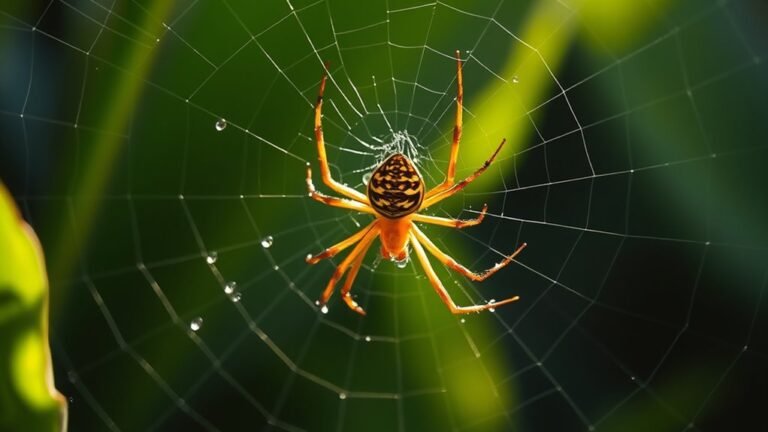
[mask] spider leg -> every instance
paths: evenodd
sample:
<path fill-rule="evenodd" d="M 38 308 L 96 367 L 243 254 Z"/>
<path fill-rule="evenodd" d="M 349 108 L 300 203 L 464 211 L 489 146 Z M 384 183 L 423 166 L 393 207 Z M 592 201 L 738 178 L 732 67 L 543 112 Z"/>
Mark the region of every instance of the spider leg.
<path fill-rule="evenodd" d="M 310 198 L 327 205 L 359 211 L 360 212 L 374 214 L 374 210 L 370 208 L 367 204 L 362 203 L 348 199 L 329 196 L 317 191 L 312 180 L 312 173 L 311 168 L 307 165 L 307 177 L 306 179 L 307 187 Z"/>
<path fill-rule="evenodd" d="M 528 245 L 524 243 L 520 246 L 510 255 L 506 257 L 500 262 L 493 267 L 480 273 L 476 273 L 471 271 L 459 263 L 454 259 L 442 251 L 421 231 L 413 225 L 412 230 L 413 235 L 439 260 L 444 264 L 455 271 L 474 281 L 483 281 L 504 267 L 511 263 L 516 256 Z"/>
<path fill-rule="evenodd" d="M 324 259 L 333 257 L 345 249 L 361 240 L 369 231 L 375 222 L 375 221 L 370 224 L 356 233 L 342 241 L 332 246 L 325 249 L 320 253 L 315 255 L 308 255 L 306 258 L 306 262 L 310 264 L 315 264 Z"/>
<path fill-rule="evenodd" d="M 361 253 L 352 264 L 344 284 L 340 292 L 342 298 L 350 309 L 362 315 L 366 315 L 366 313 L 362 307 L 354 300 L 350 294 L 350 290 L 362 264 L 363 258 L 365 257 L 365 253 Z"/>
<path fill-rule="evenodd" d="M 323 97 L 327 76 L 327 64 L 326 64 L 320 86 L 319 92 L 315 106 L 314 130 L 323 182 L 334 191 L 351 199 L 363 203 L 368 203 L 367 197 L 360 192 L 339 183 L 332 178 L 329 167 L 327 158 L 322 125 L 322 107 Z"/>
<path fill-rule="evenodd" d="M 445 180 L 440 184 L 431 190 L 427 192 L 425 198 L 429 198 L 446 190 L 454 184 L 455 172 L 455 167 L 458 156 L 459 145 L 462 132 L 463 95 L 463 83 L 462 70 L 459 50 L 456 51 L 457 69 L 457 90 L 456 105 L 455 124 L 453 132 L 453 138 L 450 153 L 448 167 Z"/>
<path fill-rule="evenodd" d="M 371 227 L 355 247 L 336 269 L 331 278 L 326 288 L 318 301 L 318 304 L 325 305 L 332 294 L 334 290 L 335 285 L 358 256 L 362 254 L 364 256 L 373 241 L 379 233 L 380 229 L 374 220 Z"/>
<path fill-rule="evenodd" d="M 431 196 L 425 199 L 420 209 L 424 209 L 451 196 L 464 188 L 482 174 L 492 163 L 506 142 L 506 139 L 503 139 L 497 148 L 488 160 L 485 161 L 484 164 L 471 175 L 460 182 L 453 185 L 449 188 Z"/>
<path fill-rule="evenodd" d="M 413 221 L 461 229 L 470 226 L 474 226 L 480 224 L 484 219 L 487 209 L 487 204 L 484 204 L 480 214 L 475 218 L 466 220 L 445 218 L 418 214 L 419 213 L 413 214 L 412 219 Z"/>
<path fill-rule="evenodd" d="M 413 248 L 417 255 L 421 263 L 430 282 L 442 300 L 453 314 L 466 314 L 474 312 L 479 312 L 488 309 L 495 308 L 499 306 L 519 300 L 518 295 L 498 302 L 480 305 L 466 306 L 457 306 L 450 296 L 437 276 L 423 248 L 415 234 L 412 232 L 410 238 Z"/>

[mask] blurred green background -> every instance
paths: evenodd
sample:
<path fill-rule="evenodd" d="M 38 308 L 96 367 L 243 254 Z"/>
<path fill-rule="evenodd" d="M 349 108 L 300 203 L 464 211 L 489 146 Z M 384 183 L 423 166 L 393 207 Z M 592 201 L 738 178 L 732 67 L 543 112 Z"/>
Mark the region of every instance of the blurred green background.
<path fill-rule="evenodd" d="M 449 1 L 247 1 L 9 0 L 0 4 L 0 178 L 41 240 L 50 279 L 50 339 L 56 388 L 69 399 L 69 430 L 470 430 L 474 431 L 605 430 L 739 430 L 759 428 L 768 398 L 768 294 L 768 173 L 768 87 L 766 69 L 768 7 L 758 1 L 629 0 Z M 359 189 L 393 132 L 405 131 L 419 143 L 419 165 L 430 187 L 443 178 L 453 123 L 456 48 L 464 60 L 465 124 L 457 176 L 466 176 L 483 163 L 503 136 L 509 140 L 496 163 L 475 184 L 430 210 L 434 215 L 471 218 L 485 202 L 490 212 L 483 225 L 462 231 L 429 226 L 425 231 L 439 246 L 474 270 L 490 267 L 524 240 L 529 246 L 517 261 L 482 284 L 471 283 L 434 261 L 438 275 L 460 305 L 519 295 L 522 300 L 493 312 L 459 318 L 448 313 L 414 261 L 403 269 L 376 260 L 374 246 L 352 290 L 369 315 L 358 317 L 334 297 L 326 316 L 313 305 L 339 260 L 308 266 L 303 258 L 350 236 L 371 217 L 324 206 L 306 197 L 304 165 L 311 161 L 320 190 L 311 112 L 324 61 L 331 61 L 323 123 L 334 177 Z M 11 430 L 29 430 L 36 409 L 4 404 L 40 382 L 18 378 L 18 371 L 7 369 L 0 376 L 0 423 Z M 18 329 L 0 314 L 0 349 L 13 351 Z M 0 290 L 0 312 L 9 307 L 25 286 L 10 284 Z M 29 272 L 5 265 L 0 282 Z M 237 302 L 224 289 L 236 281 Z M 37 417 L 49 422 L 50 405 Z M 30 308 L 33 321 L 46 312 Z"/>

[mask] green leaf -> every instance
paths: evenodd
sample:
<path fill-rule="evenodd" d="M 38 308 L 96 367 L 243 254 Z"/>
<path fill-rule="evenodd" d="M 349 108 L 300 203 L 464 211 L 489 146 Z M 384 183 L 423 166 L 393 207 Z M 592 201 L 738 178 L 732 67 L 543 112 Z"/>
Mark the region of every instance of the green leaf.
<path fill-rule="evenodd" d="M 22 219 L 6 189 L 0 183 L 0 430 L 55 431 L 66 429 L 67 406 L 65 400 L 54 388 L 50 352 L 48 344 L 48 285 L 43 255 L 36 234 Z"/>

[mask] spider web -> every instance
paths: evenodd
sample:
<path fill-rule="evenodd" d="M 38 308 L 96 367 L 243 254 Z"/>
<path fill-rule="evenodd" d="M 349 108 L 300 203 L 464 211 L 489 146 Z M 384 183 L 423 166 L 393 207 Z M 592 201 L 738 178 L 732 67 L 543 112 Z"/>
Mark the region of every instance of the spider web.
<path fill-rule="evenodd" d="M 579 17 L 590 7 L 580 2 L 368 2 L 358 5 L 326 1 L 195 1 L 161 5 L 132 1 L 51 1 L 38 4 L 8 3 L 0 7 L 1 97 L 2 172 L 30 224 L 39 232 L 52 271 L 52 344 L 58 389 L 70 396 L 71 430 L 628 430 L 720 430 L 763 420 L 757 407 L 765 401 L 767 253 L 766 154 L 764 55 L 750 3 L 690 2 L 665 9 L 652 1 L 642 6 L 659 16 L 627 49 L 611 51 L 613 41 Z M 352 291 L 369 316 L 360 318 L 333 296 L 326 314 L 314 305 L 339 259 L 308 266 L 303 259 L 358 231 L 371 217 L 318 204 L 305 196 L 305 163 L 316 165 L 312 109 L 324 61 L 331 60 L 323 122 L 333 177 L 361 191 L 366 173 L 392 148 L 407 149 L 431 187 L 443 179 L 451 139 L 456 88 L 454 51 L 458 48 L 464 61 L 465 111 L 457 178 L 476 170 L 503 137 L 513 135 L 495 164 L 474 184 L 428 211 L 437 216 L 469 218 L 486 202 L 490 211 L 482 225 L 461 231 L 423 226 L 437 245 L 473 270 L 489 268 L 523 241 L 530 244 L 514 263 L 482 284 L 469 282 L 432 260 L 438 275 L 460 306 L 520 295 L 521 300 L 486 314 L 450 316 L 413 259 L 402 269 L 369 253 Z M 527 39 L 526 20 L 538 11 L 551 11 L 537 46 Z M 586 38 L 606 52 L 590 51 Z M 518 55 L 517 70 L 505 62 Z"/>

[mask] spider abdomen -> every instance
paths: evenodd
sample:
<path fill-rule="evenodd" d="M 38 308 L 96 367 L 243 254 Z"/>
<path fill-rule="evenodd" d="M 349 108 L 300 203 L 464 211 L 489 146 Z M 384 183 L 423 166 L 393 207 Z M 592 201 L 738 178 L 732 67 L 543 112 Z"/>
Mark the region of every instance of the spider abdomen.
<path fill-rule="evenodd" d="M 371 205 L 376 212 L 387 218 L 393 219 L 402 217 L 415 212 L 419 209 L 424 197 L 424 186 L 421 176 L 412 162 L 404 155 L 400 153 L 395 153 L 382 162 L 374 171 L 368 183 L 367 193 Z"/>

